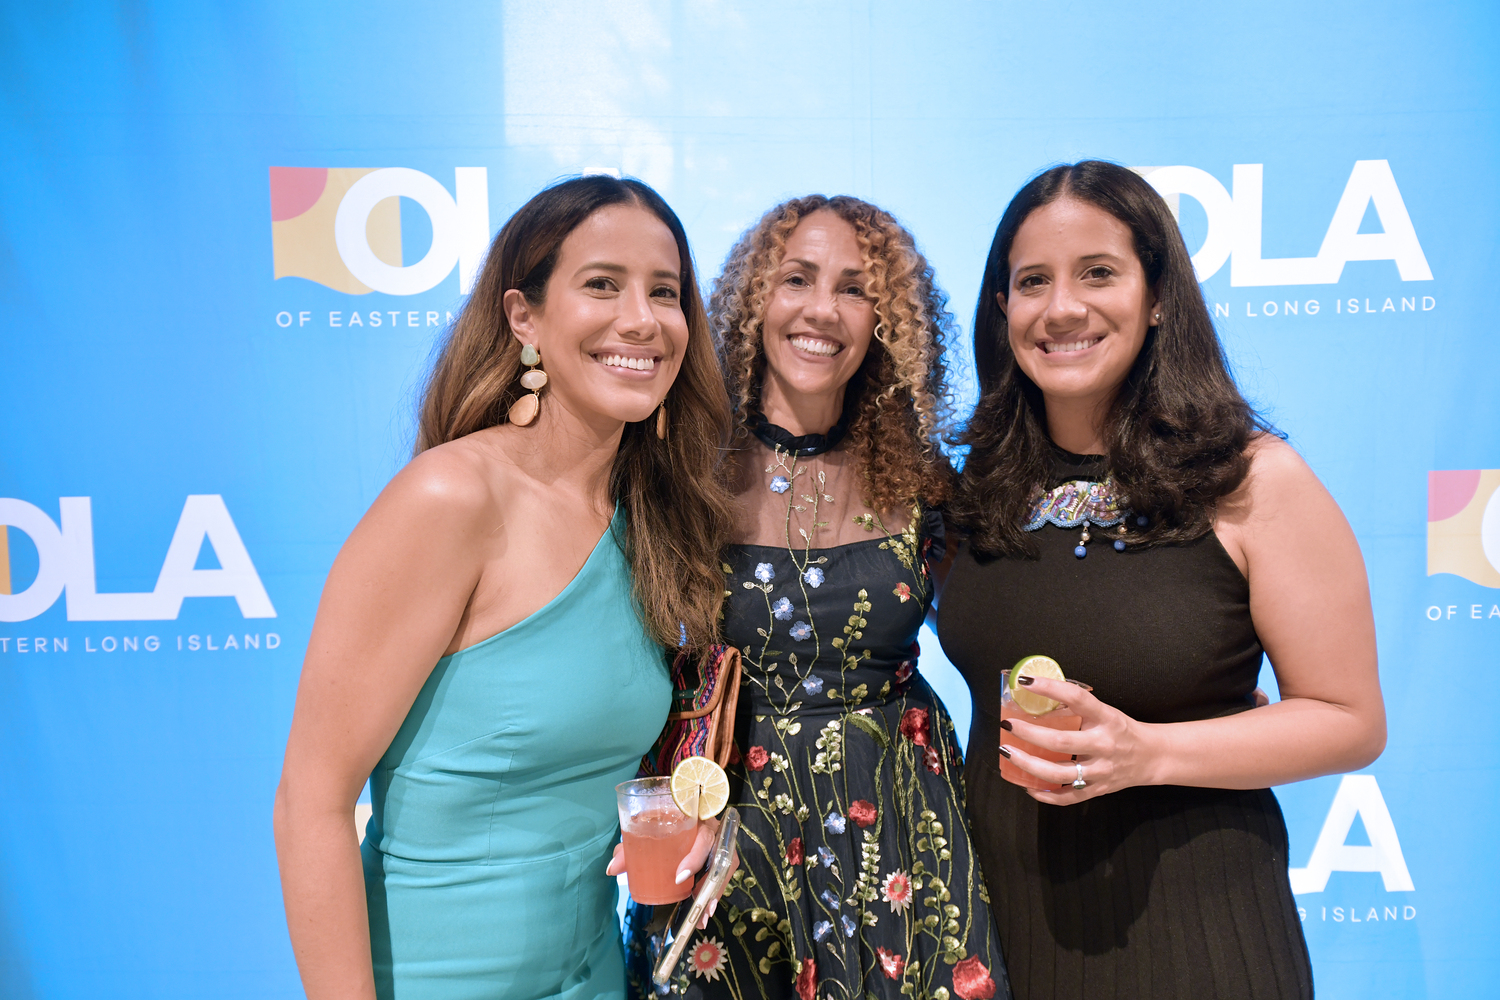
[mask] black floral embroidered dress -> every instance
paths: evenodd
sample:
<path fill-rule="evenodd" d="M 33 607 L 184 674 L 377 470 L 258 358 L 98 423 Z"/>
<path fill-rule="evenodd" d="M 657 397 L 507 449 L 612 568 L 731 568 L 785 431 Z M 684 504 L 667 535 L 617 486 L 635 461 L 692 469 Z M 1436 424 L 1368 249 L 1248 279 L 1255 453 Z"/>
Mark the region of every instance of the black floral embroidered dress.
<path fill-rule="evenodd" d="M 723 553 L 727 582 L 726 639 L 744 652 L 744 673 L 736 744 L 744 758 L 730 769 L 743 826 L 739 841 L 741 866 L 706 930 L 696 932 L 670 985 L 656 991 L 696 997 L 919 998 L 973 1000 L 1010 997 L 1006 974 L 964 812 L 961 757 L 946 710 L 916 670 L 917 634 L 931 600 L 925 556 L 942 523 L 915 510 L 905 530 L 890 535 L 872 512 L 852 518 L 864 539 L 827 548 L 734 544 Z M 769 490 L 822 529 L 835 504 L 825 477 L 779 447 L 771 454 Z M 650 996 L 650 955 L 660 943 L 664 914 L 633 905 L 626 937 L 633 995 Z M 789 511 L 786 535 L 804 541 Z"/>

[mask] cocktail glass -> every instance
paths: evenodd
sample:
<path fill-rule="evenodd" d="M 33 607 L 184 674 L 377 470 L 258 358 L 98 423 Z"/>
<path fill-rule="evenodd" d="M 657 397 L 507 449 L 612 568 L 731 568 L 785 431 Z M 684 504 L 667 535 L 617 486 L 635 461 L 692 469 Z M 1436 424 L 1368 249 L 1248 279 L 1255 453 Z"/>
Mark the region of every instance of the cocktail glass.
<path fill-rule="evenodd" d="M 617 799 L 630 895 L 636 902 L 655 905 L 677 902 L 687 898 L 694 888 L 690 878 L 679 885 L 675 880 L 681 862 L 690 851 L 696 839 L 698 820 L 681 811 L 672 797 L 670 777 L 632 779 L 616 786 Z"/>
<path fill-rule="evenodd" d="M 1064 705 L 1042 715 L 1034 715 L 1022 709 L 1013 699 L 1009 684 L 1009 669 L 1001 673 L 1001 721 L 1016 719 L 1061 731 L 1079 731 L 1083 719 Z M 1062 791 L 1064 786 L 1047 782 L 1021 769 L 1012 761 L 999 756 L 999 769 L 1004 779 L 1020 786 L 1039 790 Z M 1013 732 L 1000 729 L 1000 745 L 1008 747 L 1014 746 L 1038 758 L 1059 763 L 1069 763 L 1074 759 L 1071 755 L 1043 749 L 1017 737 Z M 1092 690 L 1088 686 L 1075 681 L 1068 681 L 1086 690 Z"/>

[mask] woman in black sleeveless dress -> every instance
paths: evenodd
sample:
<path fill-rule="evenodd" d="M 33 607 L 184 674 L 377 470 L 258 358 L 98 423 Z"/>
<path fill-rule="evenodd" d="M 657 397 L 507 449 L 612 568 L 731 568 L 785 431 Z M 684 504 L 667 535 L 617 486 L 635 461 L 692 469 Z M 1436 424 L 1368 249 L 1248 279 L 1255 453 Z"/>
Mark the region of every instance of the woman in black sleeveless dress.
<path fill-rule="evenodd" d="M 744 653 L 736 744 L 743 759 L 729 768 L 743 825 L 738 844 L 741 866 L 705 929 L 696 933 L 666 993 L 705 1000 L 866 1000 L 1010 1000 L 1004 966 L 964 814 L 960 754 L 946 709 L 917 671 L 917 634 L 933 597 L 928 562 L 943 554 L 942 523 L 930 506 L 946 498 L 953 477 L 938 445 L 945 388 L 939 341 L 950 321 L 931 271 L 907 232 L 888 214 L 855 198 L 810 196 L 772 208 L 735 246 L 710 306 L 741 422 L 732 453 L 741 519 L 722 558 L 727 587 L 723 637 Z M 661 940 L 661 914 L 633 905 L 626 939 L 634 995 L 647 994 L 650 958 Z"/>
<path fill-rule="evenodd" d="M 1287 834 L 1271 785 L 1365 766 L 1384 746 L 1384 722 L 1367 585 L 1356 541 L 1335 504 L 1296 454 L 1257 419 L 1231 381 L 1176 224 L 1159 196 L 1134 173 L 1112 164 L 1086 162 L 1045 172 L 1022 189 L 1005 213 L 991 248 L 974 328 L 982 396 L 965 437 L 971 451 L 950 511 L 969 535 L 945 580 L 938 634 L 975 698 L 967 778 L 973 828 L 1016 998 L 1311 997 L 1312 973 L 1287 875 Z M 1083 719 L 1080 732 L 1059 732 L 1017 720 L 1000 721 L 1000 672 L 1030 654 L 1048 654 L 1093 691 L 1038 678 L 1029 689 L 1065 703 Z M 1283 700 L 1257 708 L 1255 690 L 1263 651 L 1275 669 Z M 1029 791 L 1000 778 L 1001 755 L 1062 791 Z M 1002 726 L 1035 746 L 1072 756 L 1059 764 L 998 744 Z"/>

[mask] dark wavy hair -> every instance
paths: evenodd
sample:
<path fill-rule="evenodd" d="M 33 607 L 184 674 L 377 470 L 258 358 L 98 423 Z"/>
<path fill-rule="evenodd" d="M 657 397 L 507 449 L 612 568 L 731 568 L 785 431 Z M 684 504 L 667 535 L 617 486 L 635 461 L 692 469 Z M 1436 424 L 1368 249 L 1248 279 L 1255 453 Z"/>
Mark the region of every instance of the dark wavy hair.
<path fill-rule="evenodd" d="M 867 288 L 878 322 L 867 355 L 847 387 L 845 402 L 850 452 L 859 458 L 864 469 L 863 499 L 883 513 L 919 501 L 932 506 L 947 500 L 954 474 L 941 446 L 950 408 L 942 346 L 954 328 L 945 293 L 938 287 L 932 267 L 918 249 L 912 235 L 888 212 L 851 196 L 811 195 L 783 202 L 766 212 L 733 247 L 712 292 L 709 313 L 718 340 L 727 386 L 737 412 L 736 440 L 748 438 L 748 423 L 758 408 L 766 361 L 762 338 L 766 306 L 773 292 L 772 278 L 784 257 L 786 242 L 801 221 L 817 211 L 828 210 L 852 226 L 870 279 Z"/>
<path fill-rule="evenodd" d="M 654 417 L 626 425 L 610 475 L 610 496 L 624 508 L 627 525 L 624 546 L 631 563 L 634 595 L 650 633 L 664 646 L 677 647 L 684 629 L 689 647 L 706 650 L 716 639 L 724 589 L 717 553 L 727 541 L 733 521 L 732 499 L 718 473 L 732 418 L 685 232 L 676 214 L 654 190 L 640 181 L 600 175 L 567 179 L 540 192 L 515 213 L 495 237 L 473 291 L 440 350 L 419 408 L 417 452 L 506 421 L 509 408 L 520 395 L 521 344 L 511 331 L 502 300 L 508 289 L 519 289 L 533 307 L 541 305 L 564 239 L 598 210 L 617 204 L 637 205 L 656 216 L 674 236 L 680 259 L 681 306 L 690 333 L 685 357 L 664 404 L 671 422 L 667 440 L 657 438 Z"/>
<path fill-rule="evenodd" d="M 1160 322 L 1152 328 L 1108 411 L 1103 430 L 1108 466 L 1134 514 L 1148 517 L 1147 527 L 1128 526 L 1131 539 L 1147 543 L 1184 542 L 1211 531 L 1217 502 L 1240 486 L 1248 471 L 1247 443 L 1259 431 L 1272 431 L 1241 395 L 1230 373 L 1175 219 L 1158 193 L 1140 176 L 1119 164 L 1090 160 L 1049 169 L 1025 184 L 1008 205 L 995 234 L 984 271 L 973 330 L 980 397 L 965 431 L 954 442 L 970 449 L 948 512 L 953 522 L 969 533 L 974 550 L 994 555 L 1032 555 L 1035 551 L 1022 527 L 1034 499 L 1048 483 L 1051 447 L 1041 390 L 1020 368 L 1010 344 L 1006 315 L 996 298 L 1009 292 L 1010 252 L 1019 228 L 1033 212 L 1065 196 L 1100 208 L 1130 228 L 1135 252 L 1158 299 Z"/>

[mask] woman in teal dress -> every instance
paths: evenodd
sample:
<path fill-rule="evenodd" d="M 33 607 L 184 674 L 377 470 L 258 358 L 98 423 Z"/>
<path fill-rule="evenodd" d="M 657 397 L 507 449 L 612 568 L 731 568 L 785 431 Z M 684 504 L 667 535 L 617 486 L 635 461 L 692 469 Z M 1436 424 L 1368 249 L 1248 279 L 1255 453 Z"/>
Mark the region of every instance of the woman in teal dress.
<path fill-rule="evenodd" d="M 613 785 L 630 777 L 663 725 L 671 694 L 661 646 L 712 642 L 723 595 L 715 558 L 729 528 L 729 503 L 714 474 L 730 418 L 683 229 L 661 197 L 640 182 L 590 176 L 560 183 L 530 200 L 498 233 L 472 296 L 441 350 L 421 405 L 416 458 L 391 481 L 353 532 L 330 571 L 310 640 L 276 802 L 275 823 L 289 931 L 309 999 L 412 1000 L 620 996 L 624 980 L 614 880 L 605 872 L 618 832 Z M 355 800 L 369 777 L 374 810 L 361 844 L 352 819 Z M 683 864 L 702 864 L 707 835 Z"/>

